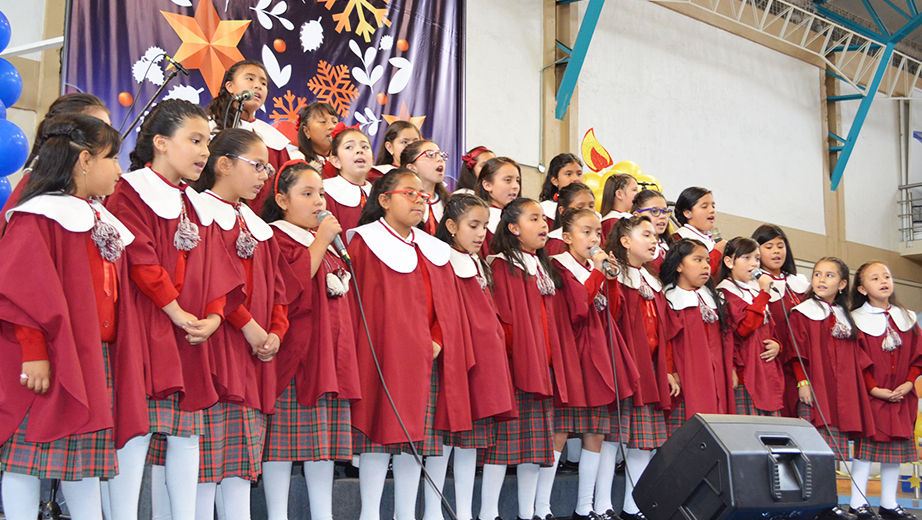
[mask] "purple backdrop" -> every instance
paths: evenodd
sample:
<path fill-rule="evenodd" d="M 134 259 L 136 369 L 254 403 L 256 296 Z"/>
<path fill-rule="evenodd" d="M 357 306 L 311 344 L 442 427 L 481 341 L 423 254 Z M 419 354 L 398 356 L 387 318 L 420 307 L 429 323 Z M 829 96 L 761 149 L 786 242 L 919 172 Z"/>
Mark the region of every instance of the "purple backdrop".
<path fill-rule="evenodd" d="M 333 103 L 347 125 L 358 123 L 371 138 L 376 151 L 389 122 L 397 119 L 412 120 L 449 155 L 448 176 L 457 179 L 463 142 L 463 0 L 71 0 L 64 60 L 64 90 L 88 92 L 104 100 L 112 112 L 113 125 L 120 126 L 133 96 L 141 88 L 131 121 L 168 75 L 168 62 L 157 56 L 164 52 L 179 59 L 191 72 L 189 77 L 180 75 L 168 84 L 160 98 L 184 98 L 204 107 L 217 92 L 225 69 L 240 59 L 262 60 L 270 74 L 267 103 L 256 117 L 279 125 L 284 132 L 302 105 L 317 100 Z M 132 131 L 123 147 L 124 166 L 136 133 Z"/>

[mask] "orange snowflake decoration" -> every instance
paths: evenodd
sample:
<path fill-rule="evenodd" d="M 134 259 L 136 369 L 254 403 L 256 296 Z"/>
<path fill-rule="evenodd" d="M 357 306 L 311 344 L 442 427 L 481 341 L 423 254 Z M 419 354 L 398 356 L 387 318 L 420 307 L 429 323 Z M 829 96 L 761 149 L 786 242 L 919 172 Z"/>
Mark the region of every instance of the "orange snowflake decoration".
<path fill-rule="evenodd" d="M 359 92 L 350 79 L 348 67 L 344 65 L 334 66 L 325 61 L 320 60 L 317 74 L 307 82 L 308 89 L 317 96 L 317 101 L 331 104 L 342 119 L 348 115 L 352 103 L 357 97 Z"/>
<path fill-rule="evenodd" d="M 374 7 L 370 0 L 341 0 L 345 2 L 345 6 L 341 12 L 333 15 L 333 20 L 337 22 L 335 29 L 340 34 L 344 29 L 348 32 L 353 32 L 357 35 L 363 37 L 366 43 L 370 42 L 372 36 L 381 25 L 391 26 L 391 21 L 386 17 L 387 9 Z M 317 0 L 318 4 L 322 2 L 328 11 L 332 11 L 337 0 Z M 353 31 L 350 18 L 353 12 L 357 15 L 358 23 Z M 387 4 L 390 0 L 384 0 Z"/>
<path fill-rule="evenodd" d="M 289 89 L 282 97 L 273 97 L 273 107 L 282 111 L 273 110 L 269 118 L 274 121 L 286 120 L 294 122 L 297 122 L 300 111 L 307 106 L 307 99 L 293 94 Z"/>

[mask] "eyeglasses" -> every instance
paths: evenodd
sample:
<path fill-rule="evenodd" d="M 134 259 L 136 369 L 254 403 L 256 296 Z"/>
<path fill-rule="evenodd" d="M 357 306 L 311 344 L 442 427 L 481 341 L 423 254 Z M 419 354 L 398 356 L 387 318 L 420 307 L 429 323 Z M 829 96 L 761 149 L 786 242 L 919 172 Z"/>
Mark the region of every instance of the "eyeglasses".
<path fill-rule="evenodd" d="M 269 176 L 273 175 L 275 171 L 271 164 L 258 162 L 244 157 L 232 154 L 228 154 L 227 157 L 238 159 L 246 162 L 250 164 L 255 168 L 256 172 L 260 173 L 267 170 Z"/>
<path fill-rule="evenodd" d="M 669 216 L 673 213 L 673 209 L 666 209 L 655 207 L 648 208 L 637 210 L 638 213 L 649 212 L 652 217 L 657 217 L 661 215 Z"/>
<path fill-rule="evenodd" d="M 430 159 L 435 159 L 440 156 L 443 160 L 447 161 L 450 155 L 446 152 L 437 150 L 427 150 L 422 152 L 414 158 L 413 162 L 424 156 Z"/>
<path fill-rule="evenodd" d="M 410 202 L 415 203 L 421 199 L 426 202 L 427 202 L 431 199 L 431 195 L 425 192 L 409 189 L 403 190 L 394 190 L 385 192 L 385 194 L 404 194 L 408 198 Z"/>

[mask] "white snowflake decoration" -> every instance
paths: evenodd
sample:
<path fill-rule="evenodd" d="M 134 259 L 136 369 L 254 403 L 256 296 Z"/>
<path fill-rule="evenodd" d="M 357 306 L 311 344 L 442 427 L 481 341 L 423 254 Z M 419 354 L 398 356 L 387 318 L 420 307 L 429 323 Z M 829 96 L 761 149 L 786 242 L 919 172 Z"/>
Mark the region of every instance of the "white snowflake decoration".
<path fill-rule="evenodd" d="M 302 25 L 300 33 L 300 38 L 303 50 L 307 52 L 315 50 L 320 47 L 324 40 L 323 28 L 321 22 L 322 17 L 315 20 L 306 22 Z"/>
<path fill-rule="evenodd" d="M 366 107 L 364 110 L 364 115 L 357 109 L 353 115 L 355 119 L 360 123 L 360 128 L 372 137 L 376 135 L 382 121 L 383 120 L 377 118 L 374 112 L 370 108 Z"/>
<path fill-rule="evenodd" d="M 392 49 L 393 45 L 393 37 L 389 35 L 384 35 L 381 39 L 379 43 L 379 47 L 381 50 L 388 51 Z"/>
<path fill-rule="evenodd" d="M 140 59 L 132 65 L 132 71 L 133 76 L 136 82 L 141 83 L 146 79 L 157 86 L 164 84 L 165 79 L 163 70 L 159 64 L 164 58 L 165 51 L 158 47 L 150 47 Z"/>
<path fill-rule="evenodd" d="M 273 0 L 260 0 L 258 4 L 254 7 L 249 7 L 256 13 L 258 22 L 267 30 L 272 29 L 273 25 L 272 17 L 276 18 L 283 27 L 288 30 L 294 30 L 294 25 L 291 21 L 281 15 L 285 13 L 288 7 L 285 1 L 278 2 L 272 9 L 267 11 L 272 1 Z"/>
<path fill-rule="evenodd" d="M 164 100 L 173 99 L 180 99 L 188 101 L 196 105 L 200 105 L 200 95 L 204 90 L 204 88 L 196 89 L 194 87 L 187 85 L 176 85 L 170 89 Z"/>

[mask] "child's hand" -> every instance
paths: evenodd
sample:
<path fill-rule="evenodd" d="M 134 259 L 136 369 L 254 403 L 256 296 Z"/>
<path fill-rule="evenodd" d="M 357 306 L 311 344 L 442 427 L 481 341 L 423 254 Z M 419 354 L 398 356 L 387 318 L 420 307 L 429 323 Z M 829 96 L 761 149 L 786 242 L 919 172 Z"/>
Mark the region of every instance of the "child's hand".
<path fill-rule="evenodd" d="M 914 384 L 908 381 L 900 385 L 893 391 L 894 395 L 898 395 L 901 399 L 912 391 Z"/>
<path fill-rule="evenodd" d="M 323 243 L 328 245 L 332 243 L 337 235 L 342 232 L 342 227 L 338 220 L 332 215 L 328 215 L 323 220 L 318 227 L 316 237 Z"/>
<path fill-rule="evenodd" d="M 770 293 L 773 281 L 771 277 L 766 275 L 763 275 L 758 278 L 757 282 L 759 286 L 761 291 L 765 293 Z"/>
<path fill-rule="evenodd" d="M 876 387 L 870 391 L 870 396 L 886 401 L 891 402 L 895 402 L 901 399 L 901 397 L 896 397 L 893 391 L 886 389 Z"/>
<path fill-rule="evenodd" d="M 221 317 L 217 314 L 211 314 L 203 320 L 197 320 L 186 326 L 182 327 L 187 334 L 186 339 L 192 345 L 199 345 L 208 339 L 217 329 L 221 323 Z"/>
<path fill-rule="evenodd" d="M 799 400 L 808 406 L 813 407 L 813 394 L 810 385 L 806 385 L 798 388 Z"/>
<path fill-rule="evenodd" d="M 175 327 L 184 328 L 194 322 L 198 321 L 197 317 L 185 311 L 179 306 L 178 302 L 175 300 L 162 308 L 162 310 L 168 315 Z"/>
<path fill-rule="evenodd" d="M 433 360 L 437 359 L 440 354 L 442 350 L 442 348 L 439 344 L 434 341 L 432 341 L 433 351 Z"/>
<path fill-rule="evenodd" d="M 722 253 L 724 253 L 727 242 L 722 239 L 715 243 L 715 244 L 714 248 L 721 252 Z"/>
<path fill-rule="evenodd" d="M 734 390 L 739 386 L 739 380 L 736 368 L 733 368 L 732 373 L 732 386 Z"/>
<path fill-rule="evenodd" d="M 22 371 L 21 375 L 26 377 L 20 378 L 20 384 L 26 387 L 37 394 L 44 394 L 50 389 L 50 364 L 48 360 L 39 360 L 22 363 Z"/>
<path fill-rule="evenodd" d="M 268 335 L 265 330 L 252 319 L 240 330 L 251 347 L 253 355 L 258 355 L 264 348 L 268 340 Z"/>
<path fill-rule="evenodd" d="M 678 374 L 667 373 L 667 378 L 670 389 L 670 396 L 675 397 L 679 395 L 681 391 Z"/>
<path fill-rule="evenodd" d="M 280 338 L 274 333 L 269 333 L 266 341 L 262 347 L 261 347 L 255 352 L 257 356 L 261 361 L 266 362 L 271 361 L 279 351 L 280 343 Z"/>
<path fill-rule="evenodd" d="M 780 345 L 776 341 L 772 340 L 764 340 L 765 350 L 760 356 L 760 357 L 767 362 L 773 361 L 778 355 L 780 351 Z"/>
<path fill-rule="evenodd" d="M 603 272 L 603 262 L 608 259 L 608 255 L 600 249 L 591 257 L 592 262 L 595 269 L 599 271 Z"/>

